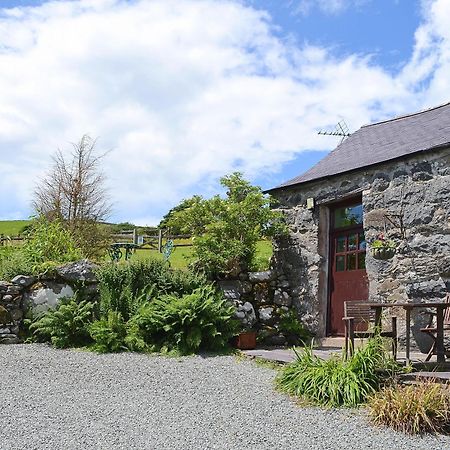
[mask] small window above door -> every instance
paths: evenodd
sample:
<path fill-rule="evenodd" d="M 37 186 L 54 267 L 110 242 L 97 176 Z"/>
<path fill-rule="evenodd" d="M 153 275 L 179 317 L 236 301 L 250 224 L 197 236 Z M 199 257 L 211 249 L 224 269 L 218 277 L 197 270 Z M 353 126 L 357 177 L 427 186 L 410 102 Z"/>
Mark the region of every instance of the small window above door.
<path fill-rule="evenodd" d="M 337 229 L 355 226 L 362 224 L 363 220 L 363 209 L 362 204 L 355 204 L 357 205 L 346 206 L 334 209 L 334 228 Z"/>

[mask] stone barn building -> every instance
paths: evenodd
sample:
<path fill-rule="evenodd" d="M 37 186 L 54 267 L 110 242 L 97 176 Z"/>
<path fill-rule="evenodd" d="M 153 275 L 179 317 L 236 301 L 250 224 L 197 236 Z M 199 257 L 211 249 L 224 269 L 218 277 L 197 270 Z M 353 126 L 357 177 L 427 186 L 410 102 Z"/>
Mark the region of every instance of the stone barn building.
<path fill-rule="evenodd" d="M 277 199 L 289 226 L 289 236 L 276 241 L 273 266 L 289 280 L 289 293 L 301 319 L 318 337 L 343 335 L 343 304 L 345 300 L 398 301 L 440 300 L 450 288 L 450 103 L 431 109 L 364 126 L 344 140 L 337 148 L 304 174 L 267 191 Z M 376 238 L 395 247 L 384 255 L 374 249 L 372 243 Z"/>

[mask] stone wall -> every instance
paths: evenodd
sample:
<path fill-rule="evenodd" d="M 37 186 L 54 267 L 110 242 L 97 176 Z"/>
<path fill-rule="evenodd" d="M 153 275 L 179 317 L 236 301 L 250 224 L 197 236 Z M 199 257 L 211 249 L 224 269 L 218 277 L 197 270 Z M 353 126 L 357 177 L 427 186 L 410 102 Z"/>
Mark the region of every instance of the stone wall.
<path fill-rule="evenodd" d="M 244 329 L 252 329 L 257 331 L 258 341 L 267 345 L 284 345 L 294 337 L 284 334 L 280 327 L 280 322 L 283 316 L 292 309 L 292 298 L 290 294 L 289 283 L 286 276 L 273 270 L 258 272 L 241 273 L 239 279 L 220 281 L 218 283 L 226 298 L 236 306 L 236 316 L 241 322 Z"/>
<path fill-rule="evenodd" d="M 19 275 L 10 282 L 0 282 L 0 344 L 16 343 L 20 341 L 20 328 L 24 314 L 38 314 L 56 306 L 60 298 L 73 296 L 76 289 L 82 287 L 93 296 L 97 295 L 97 287 L 94 272 L 96 266 L 88 261 L 84 260 L 59 267 L 54 272 L 40 275 L 36 277 Z"/>
<path fill-rule="evenodd" d="M 450 148 L 437 151 L 422 153 L 408 159 L 390 162 L 355 172 L 309 183 L 301 187 L 293 187 L 272 193 L 278 200 L 289 224 L 290 234 L 276 243 L 273 269 L 286 275 L 289 286 L 288 291 L 305 324 L 320 336 L 326 334 L 328 262 L 329 243 L 328 238 L 329 214 L 328 204 L 358 195 L 362 196 L 366 239 L 374 238 L 385 227 L 369 218 L 379 212 L 387 211 L 402 218 L 403 227 L 390 223 L 386 225 L 387 237 L 394 240 L 398 247 L 394 257 L 386 261 L 375 260 L 368 249 L 366 264 L 370 287 L 370 299 L 374 301 L 416 301 L 442 298 L 450 288 Z M 315 207 L 308 210 L 306 202 L 308 198 L 315 198 Z M 413 326 L 418 330 L 422 323 L 418 317 Z"/>

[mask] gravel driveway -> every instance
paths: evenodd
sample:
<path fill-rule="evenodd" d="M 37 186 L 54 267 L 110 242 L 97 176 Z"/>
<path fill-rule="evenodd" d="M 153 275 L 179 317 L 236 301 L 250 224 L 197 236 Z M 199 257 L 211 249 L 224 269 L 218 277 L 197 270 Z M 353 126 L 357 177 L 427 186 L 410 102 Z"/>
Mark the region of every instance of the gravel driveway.
<path fill-rule="evenodd" d="M 24 449 L 159 449 L 293 449 L 297 450 L 318 449 L 416 449 L 439 450 L 450 449 L 450 437 L 434 437 L 414 438 L 386 430 L 373 429 L 366 422 L 362 413 L 345 410 L 340 411 L 298 407 L 286 397 L 274 391 L 272 385 L 275 371 L 231 356 L 170 358 L 134 354 L 98 355 L 88 352 L 55 350 L 43 344 L 0 346 L 0 446 L 1 450 Z"/>

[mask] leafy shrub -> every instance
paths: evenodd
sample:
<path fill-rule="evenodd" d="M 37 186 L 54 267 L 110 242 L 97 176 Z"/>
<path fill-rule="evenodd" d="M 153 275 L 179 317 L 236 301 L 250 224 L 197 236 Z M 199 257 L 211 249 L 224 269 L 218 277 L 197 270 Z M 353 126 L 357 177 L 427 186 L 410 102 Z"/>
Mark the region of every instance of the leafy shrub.
<path fill-rule="evenodd" d="M 87 327 L 93 319 L 94 304 L 85 300 L 78 302 L 76 296 L 61 299 L 56 309 L 48 311 L 34 320 L 29 327 L 29 331 L 33 334 L 34 339 L 40 342 L 50 341 L 52 345 L 58 348 L 76 347 L 85 345 L 91 341 Z"/>
<path fill-rule="evenodd" d="M 382 339 L 378 337 L 370 340 L 365 347 L 357 350 L 351 358 L 344 360 L 343 356 L 323 360 L 314 355 L 311 348 L 306 348 L 302 354 L 297 353 L 297 360 L 285 367 L 277 379 L 277 384 L 282 391 L 293 395 L 300 396 L 316 404 L 330 407 L 345 406 L 355 406 L 363 402 L 378 389 L 387 373 L 392 373 L 400 370 L 394 360 L 387 356 Z"/>
<path fill-rule="evenodd" d="M 127 332 L 126 324 L 120 312 L 114 311 L 109 311 L 106 317 L 92 323 L 89 327 L 89 332 L 94 342 L 93 350 L 94 350 L 100 353 L 117 352 L 128 350 L 125 343 Z"/>
<path fill-rule="evenodd" d="M 283 334 L 287 336 L 289 343 L 299 345 L 305 345 L 311 338 L 313 336 L 312 333 L 307 330 L 299 320 L 296 314 L 292 309 L 289 312 L 282 315 L 280 320 L 279 329 Z"/>
<path fill-rule="evenodd" d="M 0 280 L 10 280 L 19 274 L 24 275 L 29 275 L 33 273 L 33 266 L 27 258 L 25 254 L 21 248 L 15 247 L 6 247 L 0 249 Z"/>
<path fill-rule="evenodd" d="M 450 392 L 448 387 L 428 381 L 413 385 L 404 386 L 394 385 L 386 387 L 372 396 L 368 402 L 370 419 L 377 425 L 385 425 L 402 432 L 413 434 L 420 434 L 428 432 L 443 432 L 449 430 L 450 420 Z"/>
<path fill-rule="evenodd" d="M 110 310 L 119 311 L 126 322 L 135 313 L 143 301 L 171 293 L 182 295 L 190 292 L 206 283 L 204 277 L 188 272 L 170 269 L 164 262 L 154 259 L 149 259 L 145 261 L 137 261 L 121 264 L 112 263 L 103 265 L 97 272 L 99 282 L 101 315 L 105 315 Z"/>
<path fill-rule="evenodd" d="M 164 225 L 193 235 L 193 252 L 196 259 L 194 266 L 212 278 L 218 275 L 226 277 L 234 276 L 243 270 L 250 268 L 255 257 L 257 242 L 263 238 L 285 233 L 286 229 L 280 213 L 271 209 L 271 199 L 263 194 L 260 188 L 252 185 L 242 178 L 242 174 L 237 172 L 219 179 L 221 184 L 227 190 L 225 199 L 217 195 L 210 199 L 203 199 L 200 195 L 184 201 L 177 207 L 173 208 L 165 218 Z"/>
<path fill-rule="evenodd" d="M 150 303 L 143 305 L 131 322 L 129 344 L 140 349 L 147 347 L 155 351 L 165 351 L 183 354 L 191 354 L 200 350 L 220 350 L 227 346 L 228 340 L 237 333 L 238 325 L 234 318 L 234 307 L 230 306 L 224 298 L 211 286 L 204 286 L 180 297 L 173 295 L 167 295 Z"/>
<path fill-rule="evenodd" d="M 74 261 L 81 259 L 83 256 L 76 246 L 75 241 L 71 233 L 65 229 L 61 222 L 56 220 L 51 222 L 43 217 L 41 217 L 33 221 L 29 238 L 25 243 L 23 249 L 25 257 L 33 267 L 34 272 L 38 271 L 41 264 L 50 262 L 59 263 Z"/>

